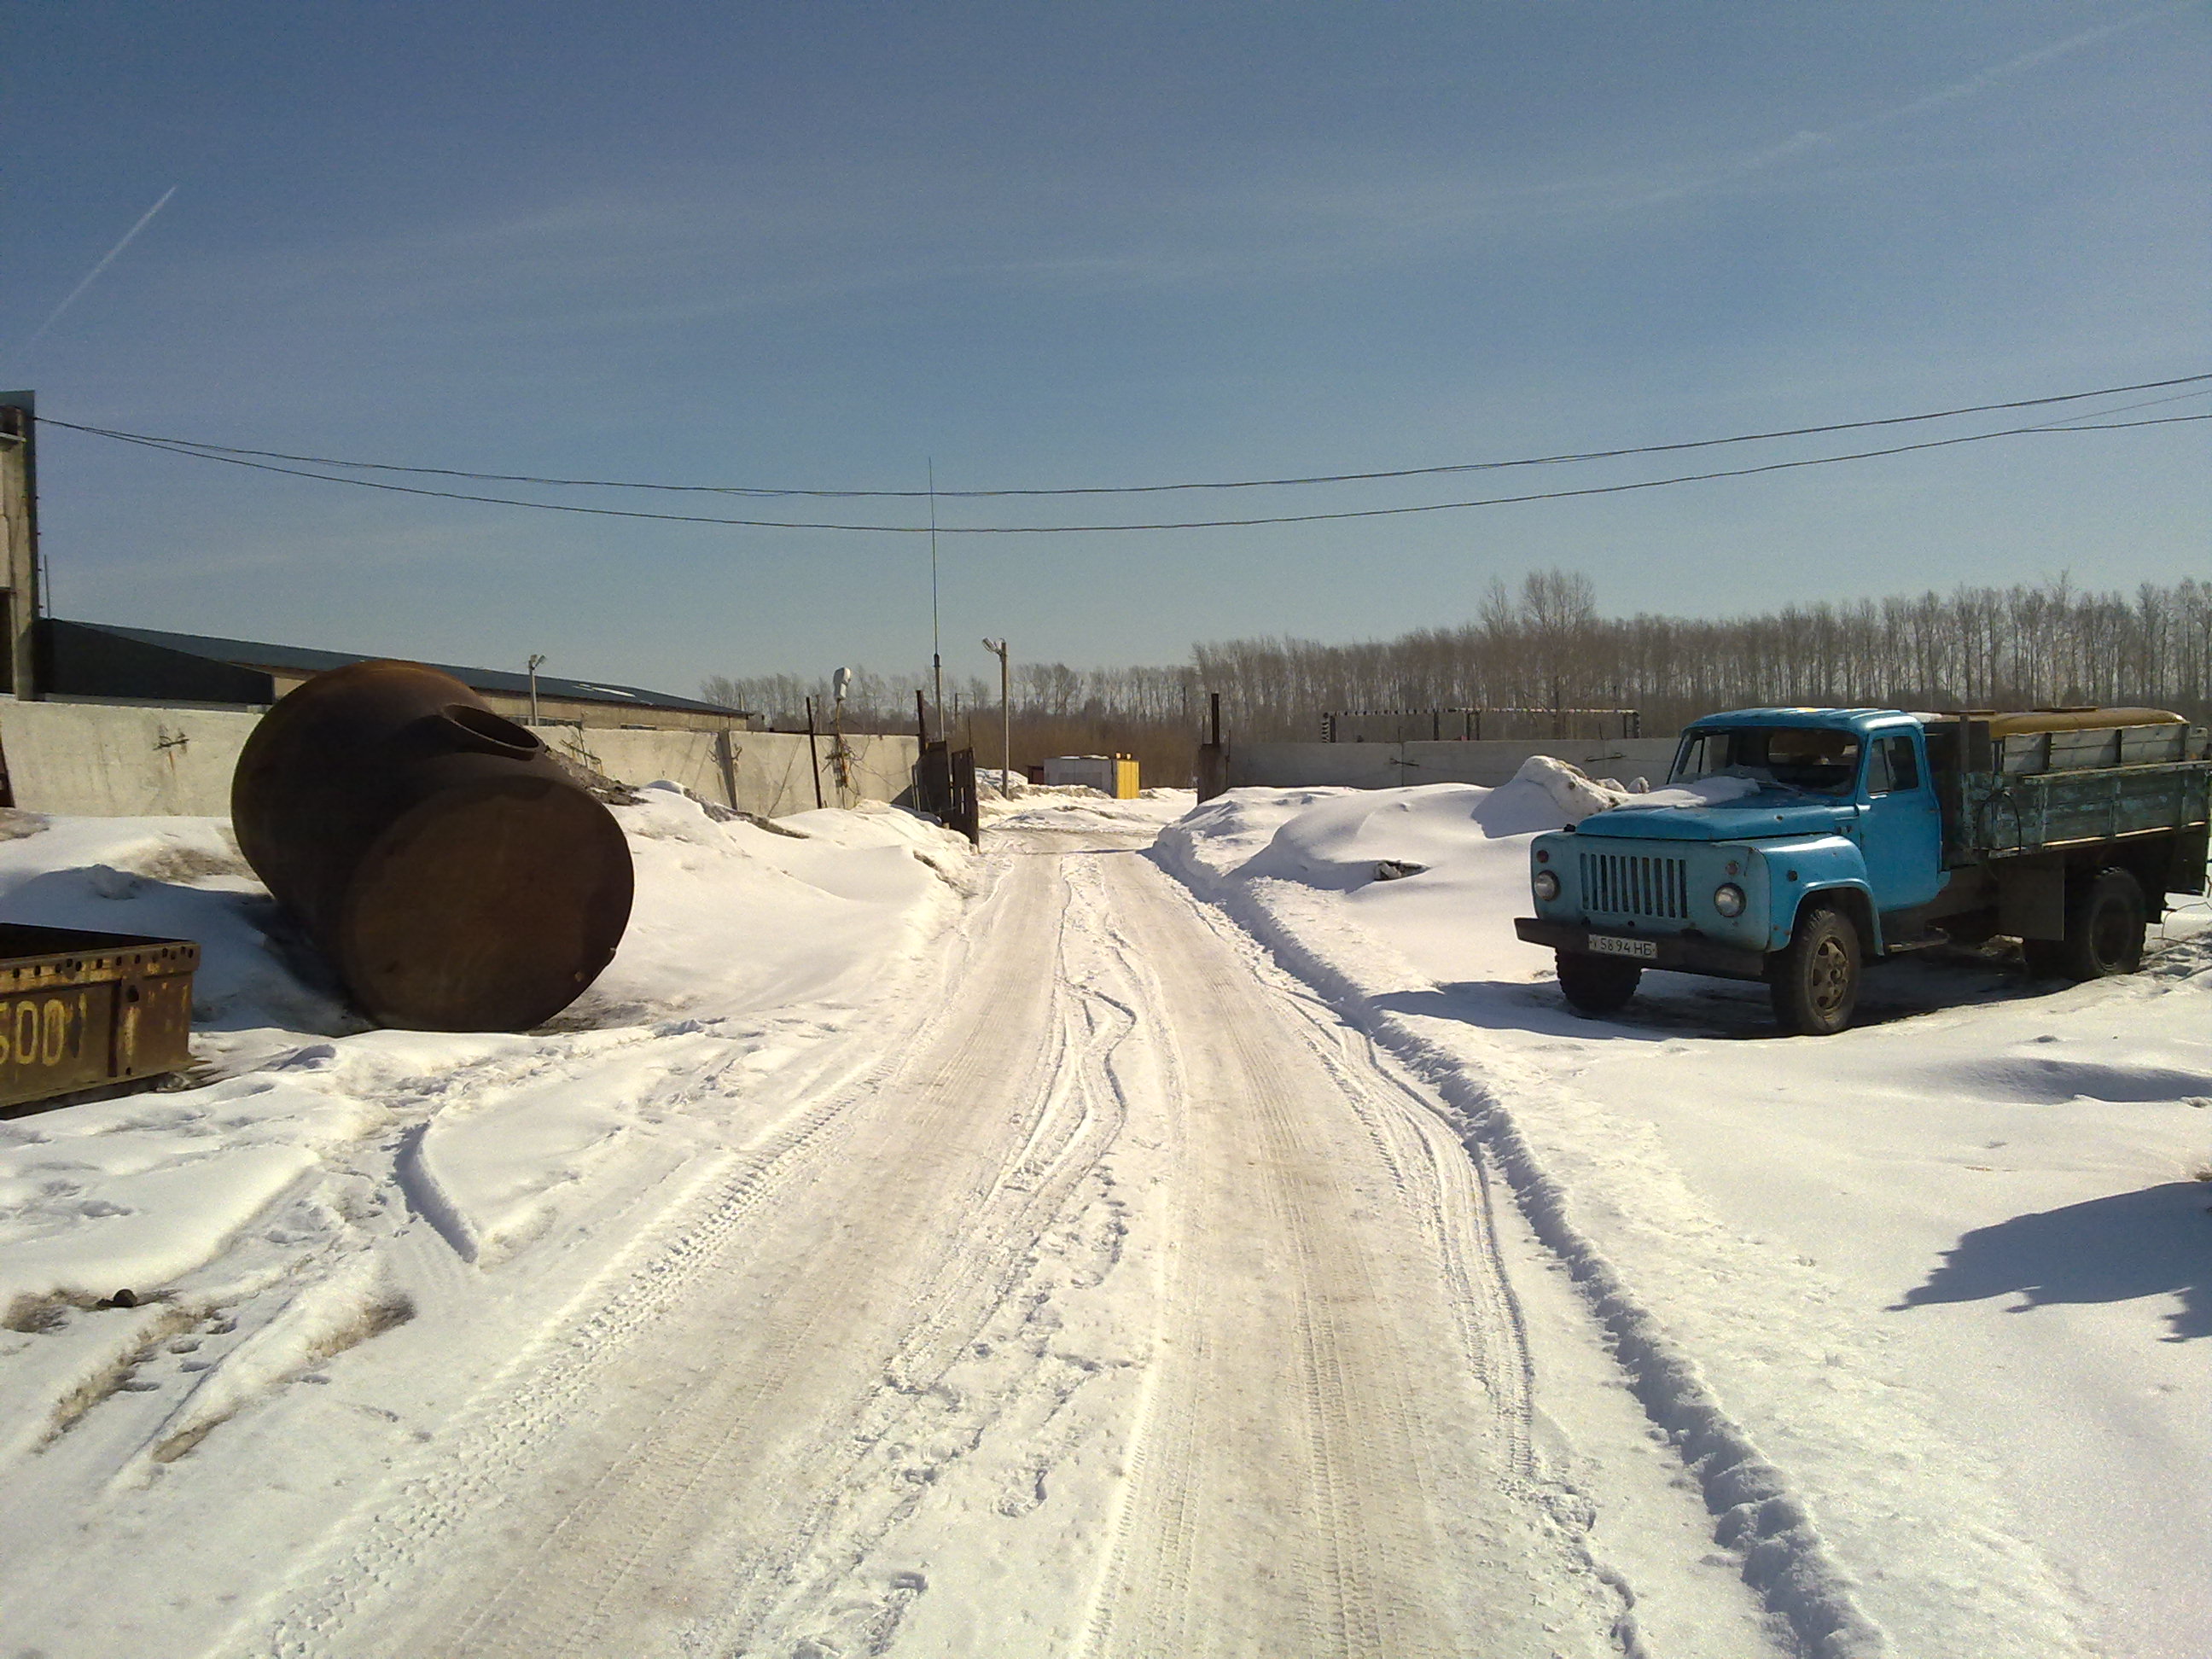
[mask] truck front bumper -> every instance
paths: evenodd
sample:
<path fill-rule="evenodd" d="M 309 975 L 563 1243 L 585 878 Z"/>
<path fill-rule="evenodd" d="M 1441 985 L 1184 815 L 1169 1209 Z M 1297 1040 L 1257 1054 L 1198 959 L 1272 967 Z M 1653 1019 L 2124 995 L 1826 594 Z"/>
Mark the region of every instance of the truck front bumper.
<path fill-rule="evenodd" d="M 1766 957 L 1763 953 L 1720 943 L 1696 935 L 1644 933 L 1523 917 L 1515 920 L 1516 933 L 1522 941 L 1571 952 L 1614 957 L 1642 966 L 1739 979 L 1757 980 L 1765 976 Z M 1618 941 L 1636 947 L 1629 951 L 1593 944 L 1594 940 Z"/>

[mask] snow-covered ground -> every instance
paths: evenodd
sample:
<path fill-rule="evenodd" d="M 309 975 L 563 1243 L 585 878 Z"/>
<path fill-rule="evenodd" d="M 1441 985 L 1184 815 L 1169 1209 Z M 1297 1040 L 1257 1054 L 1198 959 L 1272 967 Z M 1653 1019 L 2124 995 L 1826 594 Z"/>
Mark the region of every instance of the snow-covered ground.
<path fill-rule="evenodd" d="M 409 1401 L 410 1425 L 433 1420 L 538 1330 L 718 1155 L 838 1080 L 816 1063 L 830 1036 L 866 1048 L 866 1027 L 976 890 L 976 860 L 960 838 L 893 809 L 800 813 L 774 830 L 714 819 L 671 786 L 617 809 L 637 862 L 637 900 L 624 945 L 601 979 L 548 1030 L 524 1036 L 374 1031 L 344 1009 L 216 819 L 4 819 L 0 842 L 0 915 L 10 920 L 198 939 L 193 1072 L 165 1090 L 0 1121 L 0 1588 L 11 1653 L 199 1652 L 233 1612 L 243 1560 L 285 1561 L 328 1528 L 331 1504 L 391 1456 L 395 1399 Z M 334 1408 L 309 1401 L 351 1351 L 392 1350 L 388 1384 Z M 177 1462 L 235 1417 L 246 1424 L 221 1477 L 170 1480 Z M 134 1592 L 88 1588 L 133 1555 L 176 1576 Z"/>
<path fill-rule="evenodd" d="M 1014 835 L 1137 836 L 1148 842 L 1162 827 L 1182 816 L 1196 805 L 1196 793 L 1185 789 L 1147 788 L 1133 799 L 1115 799 L 1087 787 L 1047 787 L 1015 781 L 1011 798 L 999 794 L 994 787 L 983 791 L 980 802 L 981 820 L 986 828 Z"/>
<path fill-rule="evenodd" d="M 1747 1571 L 1806 1625 L 1887 1635 L 1899 1653 L 2191 1656 L 2212 1652 L 2212 921 L 2203 899 L 2178 898 L 2140 975 L 2075 988 L 2028 983 L 2000 949 L 1885 965 L 1871 972 L 1858 1028 L 1829 1040 L 1778 1036 L 1759 988 L 1656 972 L 1617 1018 L 1577 1018 L 1552 983 L 1548 956 L 1515 939 L 1510 918 L 1525 913 L 1528 835 L 1589 809 L 1570 781 L 1536 774 L 1495 791 L 1449 784 L 1399 790 L 1243 790 L 1206 804 L 1165 832 L 1158 855 L 1439 1089 L 1509 1171 L 1523 1206 L 1600 1307 L 1649 1412 L 1678 1437 L 1730 1540 L 1765 1540 Z M 1382 860 L 1428 866 L 1404 879 L 1376 880 Z"/>
<path fill-rule="evenodd" d="M 417 1127 L 396 1188 L 373 1200 L 426 1203 L 476 1255 L 509 1246 L 550 1220 L 586 1166 L 635 1155 L 667 1116 L 650 1103 L 680 1050 L 772 1070 L 813 1027 L 835 1022 L 884 970 L 911 957 L 976 884 L 966 844 L 909 814 L 891 811 L 801 813 L 779 835 L 744 821 L 718 822 L 672 787 L 646 790 L 641 805 L 617 807 L 638 866 L 638 901 L 620 952 L 595 985 L 546 1032 L 527 1036 L 373 1031 L 348 1012 L 244 864 L 223 822 L 183 818 L 44 820 L 15 814 L 0 849 L 0 911 L 10 921 L 198 939 L 204 948 L 194 1012 L 197 1087 L 38 1113 L 0 1127 L 0 1306 L 16 1327 L 131 1288 L 190 1285 L 276 1197 L 308 1176 L 300 1202 L 311 1209 L 329 1200 L 321 1155 L 399 1125 Z"/>
<path fill-rule="evenodd" d="M 620 956 L 576 1008 L 527 1036 L 374 1031 L 349 1014 L 215 821 L 0 818 L 0 917 L 199 939 L 195 1071 L 170 1089 L 0 1120 L 0 1602 L 10 1654 L 637 1653 L 1146 1655 L 1175 1652 L 1776 1655 L 2197 1655 L 2212 1650 L 2207 1352 L 2212 1334 L 2212 921 L 2199 901 L 2166 925 L 2142 975 L 2089 988 L 2031 987 L 1995 951 L 1876 969 L 1860 1029 L 1826 1041 L 1777 1037 L 1758 989 L 1660 975 L 1613 1020 L 1569 1014 L 1541 954 L 1516 941 L 1529 836 L 1618 796 L 1541 766 L 1505 789 L 1243 791 L 1215 801 L 1027 788 L 985 802 L 986 851 L 890 808 L 722 823 L 669 787 L 618 810 L 638 864 L 638 903 Z"/>

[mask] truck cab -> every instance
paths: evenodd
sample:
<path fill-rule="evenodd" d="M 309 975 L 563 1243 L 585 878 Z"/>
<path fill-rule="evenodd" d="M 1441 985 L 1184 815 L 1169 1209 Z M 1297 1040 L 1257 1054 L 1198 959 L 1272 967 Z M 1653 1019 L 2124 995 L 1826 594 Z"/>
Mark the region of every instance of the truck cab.
<path fill-rule="evenodd" d="M 1566 998 L 1583 1012 L 1610 1012 L 1627 1002 L 1646 966 L 1768 982 L 1778 1020 L 1790 1031 L 1826 1035 L 1850 1024 L 1863 963 L 1931 944 L 2012 932 L 2029 939 L 2031 965 L 2057 966 L 2059 946 L 2078 977 L 2131 969 L 2140 956 L 2143 927 L 2169 890 L 2203 891 L 2207 762 L 2203 732 L 2160 710 L 2046 710 L 2023 715 L 1920 715 L 1890 709 L 1754 708 L 1705 716 L 1685 732 L 1666 787 L 1534 840 L 1530 854 L 1534 915 L 1516 921 L 1521 939 L 1554 948 Z M 2041 770 L 2005 771 L 2006 746 L 2040 735 Z M 2093 796 L 2115 803 L 2106 821 L 2077 836 L 2074 803 Z M 2023 799 L 2045 830 L 2021 835 Z M 2052 733 L 2096 733 L 2106 750 Z M 2075 756 L 2095 764 L 2053 765 Z M 2148 733 L 2129 749 L 2126 732 Z"/>

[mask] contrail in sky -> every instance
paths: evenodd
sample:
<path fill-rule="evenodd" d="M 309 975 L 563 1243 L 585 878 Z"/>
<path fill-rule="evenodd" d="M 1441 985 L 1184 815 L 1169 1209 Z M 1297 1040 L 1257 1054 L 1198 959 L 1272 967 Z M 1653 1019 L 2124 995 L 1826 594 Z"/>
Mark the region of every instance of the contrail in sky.
<path fill-rule="evenodd" d="M 2192 9 L 2197 0 L 2172 0 L 2172 3 L 2154 7 L 2085 30 L 1974 72 L 1963 79 L 1919 95 L 1901 105 L 1842 122 L 1825 131 L 1803 131 L 1777 144 L 1741 157 L 1690 182 L 1665 188 L 1644 198 L 1650 201 L 1669 200 L 1730 181 L 1876 128 L 1886 126 L 1975 95 L 2007 79 L 2137 26 Z"/>
<path fill-rule="evenodd" d="M 15 358 L 28 351 L 35 343 L 139 234 L 176 192 L 178 186 L 173 185 L 135 223 L 46 317 L 38 328 L 10 355 Z"/>

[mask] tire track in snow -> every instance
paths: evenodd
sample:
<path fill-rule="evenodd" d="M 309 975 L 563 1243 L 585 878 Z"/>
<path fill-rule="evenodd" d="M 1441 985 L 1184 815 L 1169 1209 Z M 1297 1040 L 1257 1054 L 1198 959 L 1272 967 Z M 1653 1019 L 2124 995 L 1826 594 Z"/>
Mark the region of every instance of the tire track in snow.
<path fill-rule="evenodd" d="M 1571 1217 L 1567 1192 L 1545 1167 L 1514 1120 L 1508 1103 L 1395 1017 L 1372 1007 L 1358 981 L 1279 922 L 1262 900 L 1221 884 L 1216 894 L 1228 926 L 1247 933 L 1331 1008 L 1359 1025 L 1442 1097 L 1471 1158 L 1495 1157 L 1537 1237 L 1565 1265 L 1613 1340 L 1634 1393 L 1653 1421 L 1670 1434 L 1719 1519 L 1716 1540 L 1743 1555 L 1743 1577 L 1816 1659 L 1877 1659 L 1892 1650 L 1887 1634 L 1856 1605 L 1850 1580 L 1834 1559 L 1801 1498 L 1710 1390 L 1690 1358 L 1680 1351 L 1616 1268 Z M 1164 842 L 1154 858 L 1197 896 L 1218 887 L 1206 872 Z"/>
<path fill-rule="evenodd" d="M 1149 981 L 1142 1012 L 1170 1048 L 1184 1185 L 1165 1278 L 1163 1336 L 1130 1458 L 1131 1475 L 1089 1627 L 1090 1656 L 1276 1652 L 1389 1655 L 1613 1650 L 1619 1600 L 1516 1487 L 1527 1458 L 1525 1359 L 1515 1326 L 1474 1283 L 1497 1265 L 1482 1243 L 1471 1182 L 1451 1188 L 1389 1089 L 1285 1013 L 1245 958 L 1148 865 L 1130 858 L 1109 867 L 1116 913 Z M 1478 1388 L 1466 1344 L 1506 1387 Z M 1462 1206 L 1449 1228 L 1438 1218 L 1443 1205 Z"/>
<path fill-rule="evenodd" d="M 1028 1077 L 1006 1079 L 1014 1130 L 1029 1112 L 1026 1137 L 1001 1141 L 998 1172 L 969 1213 L 946 1229 L 957 1241 L 913 1302 L 915 1313 L 884 1374 L 888 1384 L 861 1408 L 849 1437 L 854 1447 L 832 1478 L 820 1481 L 812 1510 L 779 1550 L 731 1561 L 723 1571 L 743 1586 L 727 1613 L 685 1630 L 686 1645 L 708 1650 L 803 1654 L 886 1650 L 908 1605 L 928 1587 L 925 1575 L 872 1564 L 870 1558 L 951 1465 L 969 1455 L 1004 1420 L 1043 1404 L 1048 1419 L 1091 1374 L 1047 1376 L 1057 1358 L 1039 1344 L 1029 1364 L 969 1390 L 945 1381 L 986 1326 L 1038 1308 L 1048 1292 L 1026 1285 L 1036 1268 L 1039 1242 L 1049 1228 L 1075 1233 L 1089 1202 L 1078 1194 L 1121 1131 L 1126 1109 L 1107 1062 L 1133 1024 L 1127 1007 L 1097 989 L 1073 959 L 1086 942 L 1098 902 L 1094 883 L 1073 879 L 1052 860 L 1054 896 L 1065 908 L 1056 921 L 1049 1040 L 1038 1045 Z M 1051 1444 L 1035 1445 L 1030 1479 L 1038 1489 L 1053 1466 Z"/>
<path fill-rule="evenodd" d="M 495 1500 L 501 1481 L 512 1480 L 574 1416 L 604 1370 L 683 1295 L 725 1243 L 789 1188 L 807 1164 L 828 1155 L 842 1130 L 841 1116 L 895 1066 L 904 1042 L 928 1030 L 931 1010 L 917 1004 L 906 1021 L 870 1042 L 840 1041 L 825 1054 L 777 1076 L 765 1092 L 791 1103 L 737 1152 L 705 1162 L 672 1195 L 659 1218 L 593 1280 L 447 1425 L 439 1445 L 337 1527 L 324 1547 L 238 1629 L 225 1651 L 310 1655 L 331 1652 L 332 1638 L 361 1628 L 369 1611 L 386 1603 Z M 978 918 L 971 917 L 951 941 L 945 970 L 955 971 Z"/>
<path fill-rule="evenodd" d="M 646 1259 L 611 1299 L 586 1309 L 482 1400 L 434 1468 L 408 1481 L 255 1651 L 552 1653 L 654 1648 L 710 1630 L 738 1630 L 787 1590 L 794 1563 L 833 1532 L 857 1444 L 869 1444 L 871 1401 L 905 1399 L 957 1346 L 963 1304 L 978 1322 L 1002 1286 L 1005 1249 L 975 1251 L 989 1207 L 1033 1237 L 1079 1174 L 1113 1125 L 1049 1095 L 1058 1045 L 1036 1040 L 1055 1006 L 1054 935 L 1060 903 L 1042 860 L 1016 869 L 971 923 L 983 941 L 948 1007 L 925 1019 L 878 1073 L 801 1114 L 781 1136 L 720 1170 L 660 1228 Z M 720 1565 L 750 1564 L 732 1577 L 690 1571 L 700 1540 Z M 966 1253 L 981 1273 L 949 1266 Z"/>

